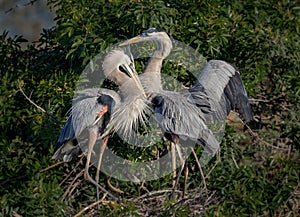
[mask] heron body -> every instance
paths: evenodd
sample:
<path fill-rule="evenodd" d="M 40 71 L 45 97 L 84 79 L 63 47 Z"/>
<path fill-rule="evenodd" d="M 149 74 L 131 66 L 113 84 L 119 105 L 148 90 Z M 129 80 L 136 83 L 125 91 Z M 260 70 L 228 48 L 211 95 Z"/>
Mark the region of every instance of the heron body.
<path fill-rule="evenodd" d="M 116 125 L 114 121 L 118 115 L 120 108 L 125 109 L 124 104 L 130 106 L 126 109 L 134 108 L 141 105 L 142 98 L 144 91 L 141 86 L 139 79 L 137 78 L 134 69 L 134 63 L 131 55 L 126 54 L 123 50 L 112 50 L 104 59 L 102 66 L 104 74 L 107 77 L 119 86 L 119 92 L 117 93 L 108 89 L 86 89 L 79 93 L 71 110 L 70 115 L 62 130 L 56 145 L 56 151 L 52 158 L 58 158 L 69 162 L 78 152 L 79 148 L 87 149 L 87 159 L 85 171 L 85 178 L 97 186 L 97 200 L 99 197 L 99 188 L 113 197 L 115 197 L 98 184 L 100 170 L 103 154 L 107 144 L 109 134 L 113 131 L 115 127 L 123 126 L 125 132 L 131 132 L 133 126 L 142 115 L 136 112 L 143 112 L 144 110 L 135 109 L 135 113 L 130 116 L 119 118 L 120 124 Z M 94 145 L 100 139 L 100 150 L 99 150 L 96 180 L 92 179 L 88 172 Z M 121 66 L 131 77 L 119 70 Z"/>
<path fill-rule="evenodd" d="M 111 114 L 116 104 L 120 103 L 120 98 L 118 94 L 114 91 L 108 89 L 100 88 L 91 88 L 83 90 L 78 94 L 80 95 L 73 100 L 75 101 L 70 111 L 70 114 L 64 126 L 61 131 L 60 135 L 57 141 L 55 148 L 55 152 L 51 159 L 59 159 L 69 163 L 73 158 L 78 156 L 80 149 L 87 150 L 86 146 L 88 138 L 87 136 L 88 130 L 92 130 L 98 133 L 103 133 L 105 128 L 110 120 Z M 97 118 L 97 112 L 102 110 L 103 106 L 108 106 L 108 112 L 104 114 L 104 118 L 103 118 L 95 125 L 93 125 Z"/>
<path fill-rule="evenodd" d="M 134 79 L 129 79 L 121 83 L 115 82 L 119 87 L 118 93 L 120 97 L 120 102 L 114 109 L 112 113 L 110 121 L 106 128 L 106 132 L 101 136 L 103 137 L 112 132 L 117 133 L 123 140 L 128 141 L 133 141 L 136 130 L 137 131 L 139 124 L 145 125 L 146 117 L 151 111 L 149 106 L 149 102 L 145 96 L 145 92 L 140 82 L 139 78 Z M 107 57 L 106 61 L 110 60 L 107 64 L 112 64 L 110 63 L 114 61 L 109 57 Z M 109 68 L 104 60 L 103 67 L 104 69 Z M 110 78 L 110 74 L 106 72 L 107 77 Z"/>
<path fill-rule="evenodd" d="M 172 49 L 172 43 L 167 33 L 159 29 L 151 28 L 139 35 L 122 43 L 121 46 L 145 40 L 151 40 L 157 43 L 157 48 L 152 56 L 143 72 L 139 77 L 148 97 L 151 99 L 156 116 L 159 124 L 166 137 L 175 144 L 196 143 L 205 147 L 209 152 L 214 154 L 218 149 L 219 143 L 211 130 L 208 129 L 207 125 L 225 121 L 227 116 L 231 110 L 236 110 L 245 121 L 249 121 L 253 118 L 247 95 L 241 78 L 237 70 L 229 64 L 223 61 L 215 60 L 209 61 L 201 72 L 195 85 L 181 92 L 166 91 L 162 89 L 160 72 L 163 61 L 169 54 Z M 201 173 L 202 170 L 196 155 L 193 151 Z M 181 173 L 184 163 L 182 161 Z M 175 153 L 171 155 L 175 158 Z"/>
<path fill-rule="evenodd" d="M 162 91 L 155 96 L 152 100 L 152 103 L 157 121 L 165 137 L 171 141 L 179 144 L 185 147 L 191 147 L 197 144 L 201 145 L 207 149 L 208 149 L 210 153 L 215 153 L 217 148 L 219 147 L 219 143 L 216 139 L 211 131 L 209 130 L 204 121 L 199 115 L 198 108 L 188 100 L 188 98 L 183 97 L 181 93 L 169 91 Z M 179 140 L 176 141 L 176 137 Z M 173 135 L 179 136 L 175 137 Z"/>
<path fill-rule="evenodd" d="M 211 60 L 207 63 L 197 79 L 197 82 L 191 87 L 181 92 L 166 91 L 162 89 L 161 80 L 161 67 L 164 59 L 168 56 L 172 49 L 172 41 L 166 32 L 160 29 L 151 28 L 139 35 L 120 44 L 125 45 L 145 40 L 151 40 L 156 42 L 157 48 L 152 56 L 148 61 L 148 63 L 143 72 L 139 77 L 149 99 L 156 98 L 156 100 L 152 100 L 154 109 L 159 116 L 161 127 L 164 131 L 192 138 L 200 138 L 202 145 L 211 147 L 212 151 L 218 142 L 214 139 L 210 139 L 205 143 L 206 138 L 212 138 L 213 134 L 208 130 L 206 125 L 221 121 L 225 121 L 227 116 L 231 110 L 236 110 L 247 123 L 253 118 L 246 91 L 238 71 L 231 65 L 225 61 L 215 60 Z M 198 129 L 198 133 L 194 132 Z"/>
<path fill-rule="evenodd" d="M 192 100 L 190 100 L 192 96 L 188 97 L 189 93 L 185 91 L 181 92 L 167 91 L 162 89 L 161 78 L 161 68 L 163 61 L 170 53 L 172 49 L 172 42 L 167 33 L 159 29 L 151 28 L 140 35 L 128 40 L 120 45 L 125 45 L 143 40 L 152 40 L 156 42 L 157 48 L 152 56 L 148 61 L 148 63 L 143 72 L 139 77 L 143 87 L 145 90 L 147 95 L 152 101 L 152 105 L 155 112 L 156 118 L 164 134 L 166 134 L 168 138 L 175 138 L 167 135 L 173 134 L 178 136 L 181 143 L 190 143 L 190 145 L 199 144 L 205 147 L 209 150 L 214 153 L 219 146 L 219 142 L 214 137 L 213 133 L 209 130 L 204 122 L 204 118 L 200 115 L 199 110 Z"/>

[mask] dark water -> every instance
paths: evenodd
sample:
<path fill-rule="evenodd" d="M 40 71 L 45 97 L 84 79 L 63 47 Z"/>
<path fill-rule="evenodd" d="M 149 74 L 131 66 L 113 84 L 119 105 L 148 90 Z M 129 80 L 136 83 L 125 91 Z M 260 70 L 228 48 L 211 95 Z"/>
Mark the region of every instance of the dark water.
<path fill-rule="evenodd" d="M 37 41 L 43 28 L 47 29 L 53 27 L 55 24 L 54 19 L 55 15 L 53 11 L 51 12 L 47 5 L 47 0 L 37 0 L 32 5 L 30 0 L 0 0 L 0 35 L 5 30 L 9 31 L 9 34 L 12 38 L 16 35 L 23 35 L 23 37 L 29 41 L 29 43 Z"/>

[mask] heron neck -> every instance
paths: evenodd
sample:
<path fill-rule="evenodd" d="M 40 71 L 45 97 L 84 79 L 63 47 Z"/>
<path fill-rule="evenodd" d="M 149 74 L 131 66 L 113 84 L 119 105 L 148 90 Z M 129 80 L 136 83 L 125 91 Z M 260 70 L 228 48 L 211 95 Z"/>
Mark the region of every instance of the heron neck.
<path fill-rule="evenodd" d="M 172 43 L 169 37 L 165 37 L 165 38 L 157 40 L 156 41 L 158 47 L 157 48 L 153 55 L 149 60 L 146 68 L 144 72 L 145 73 L 160 73 L 163 61 L 170 53 L 172 49 Z"/>
<path fill-rule="evenodd" d="M 161 71 L 162 64 L 163 60 L 163 58 L 154 57 L 154 56 L 150 58 L 146 67 L 144 71 L 144 73 L 160 73 Z"/>
<path fill-rule="evenodd" d="M 112 82 L 113 81 L 116 85 L 121 86 L 130 79 L 127 75 L 122 72 L 117 68 L 115 69 L 110 73 L 109 78 Z"/>

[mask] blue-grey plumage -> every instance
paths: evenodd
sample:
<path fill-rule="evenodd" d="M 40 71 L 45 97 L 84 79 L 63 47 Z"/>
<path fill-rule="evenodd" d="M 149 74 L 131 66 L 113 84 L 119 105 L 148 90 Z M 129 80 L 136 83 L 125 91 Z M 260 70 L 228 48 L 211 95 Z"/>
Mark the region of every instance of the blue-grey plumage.
<path fill-rule="evenodd" d="M 199 115 L 198 108 L 188 100 L 188 98 L 184 97 L 181 93 L 169 91 L 162 91 L 154 96 L 152 100 L 154 110 L 157 121 L 161 129 L 166 138 L 185 147 L 192 147 L 197 144 L 202 146 L 208 149 L 210 153 L 215 153 L 219 147 L 219 143 L 216 139 L 213 134 L 210 130 L 206 125 L 204 121 Z M 175 141 L 171 134 L 177 135 L 179 140 L 180 141 Z"/>
<path fill-rule="evenodd" d="M 73 106 L 70 111 L 70 114 L 64 126 L 61 131 L 60 135 L 57 141 L 55 148 L 55 152 L 52 158 L 55 159 L 60 159 L 66 162 L 71 161 L 73 158 L 78 156 L 80 149 L 87 150 L 87 145 L 88 133 L 87 131 L 92 128 L 101 134 L 104 130 L 108 123 L 110 119 L 111 113 L 116 104 L 120 103 L 120 98 L 118 94 L 114 91 L 108 89 L 100 88 L 91 88 L 83 90 L 77 93 L 78 95 L 74 100 Z M 101 111 L 104 105 L 108 106 L 108 110 L 97 124 L 93 126 L 93 124 L 98 117 L 97 112 Z"/>
<path fill-rule="evenodd" d="M 245 121 L 249 121 L 253 118 L 247 95 L 243 83 L 237 70 L 229 64 L 223 61 L 212 60 L 207 63 L 197 80 L 196 84 L 184 91 L 178 92 L 165 91 L 162 87 L 160 74 L 163 61 L 169 54 L 173 48 L 171 39 L 166 32 L 160 29 L 152 28 L 139 35 L 120 44 L 122 46 L 145 40 L 151 40 L 156 42 L 157 48 L 152 56 L 143 72 L 139 77 L 147 95 L 152 101 L 157 120 L 166 138 L 174 143 L 180 155 L 180 149 L 177 145 L 181 144 L 186 146 L 190 145 L 199 144 L 206 148 L 205 153 L 209 152 L 213 154 L 218 150 L 220 137 L 224 129 L 224 123 L 228 115 L 231 110 L 236 110 Z M 175 151 L 173 145 L 172 152 L 172 166 L 174 169 L 175 159 Z M 215 135 L 207 126 L 212 124 L 216 124 Z M 200 171 L 202 170 L 196 154 L 192 151 Z M 206 164 L 208 155 L 205 154 L 203 160 Z M 184 165 L 184 161 L 182 163 L 180 174 Z M 176 183 L 173 184 L 175 189 Z"/>
<path fill-rule="evenodd" d="M 249 122 L 253 117 L 247 94 L 243 83 L 239 73 L 232 65 L 224 61 L 218 60 L 210 60 L 205 66 L 201 72 L 199 76 L 195 85 L 189 89 L 189 92 L 193 98 L 194 102 L 201 111 L 207 125 L 220 121 L 225 121 L 229 113 L 233 110 L 237 111 L 240 116 L 245 122 Z"/>
<path fill-rule="evenodd" d="M 108 89 L 89 88 L 78 92 L 74 100 L 73 107 L 71 108 L 70 115 L 63 128 L 55 148 L 55 152 L 52 158 L 55 159 L 61 159 L 65 161 L 69 161 L 80 152 L 80 148 L 87 150 L 86 144 L 89 138 L 88 134 L 92 129 L 97 134 L 102 134 L 110 120 L 113 109 L 115 109 L 127 103 L 134 103 L 138 100 L 135 99 L 136 93 L 143 96 L 144 91 L 141 87 L 140 81 L 136 78 L 133 70 L 134 64 L 131 54 L 127 54 L 122 50 L 113 50 L 105 56 L 102 67 L 106 77 L 107 77 L 119 86 L 120 90 L 118 93 Z M 131 131 L 132 125 L 126 123 L 129 122 L 135 122 L 134 118 L 139 119 L 139 115 L 137 112 L 137 115 L 131 118 L 126 117 L 121 120 L 117 120 L 118 124 L 113 125 L 128 127 L 123 132 Z M 103 109 L 103 106 L 107 106 L 108 110 L 101 118 L 97 117 L 97 113 Z M 119 67 L 123 67 L 126 72 L 131 76 L 131 78 L 126 74 L 120 71 Z M 107 132 L 109 133 L 114 128 L 110 128 Z M 118 111 L 123 109 L 123 108 L 116 110 Z M 81 142 L 78 141 L 80 138 Z"/>
<path fill-rule="evenodd" d="M 152 100 L 154 109 L 159 119 L 160 126 L 164 132 L 177 134 L 180 137 L 187 137 L 193 140 L 199 138 L 197 143 L 201 142 L 203 146 L 214 152 L 219 146 L 217 140 L 213 138 L 213 133 L 207 127 L 207 125 L 219 122 L 224 122 L 227 116 L 231 110 L 236 110 L 246 122 L 252 120 L 252 114 L 247 95 L 238 71 L 232 66 L 224 61 L 214 60 L 209 61 L 201 72 L 197 80 L 196 84 L 186 90 L 179 92 L 166 91 L 162 89 L 160 72 L 163 60 L 168 56 L 172 49 L 172 42 L 166 32 L 160 29 L 151 28 L 140 35 L 126 41 L 121 44 L 121 46 L 126 45 L 144 40 L 151 40 L 157 42 L 157 49 L 149 60 L 147 65 L 143 72 L 139 77 L 144 88 L 147 94 L 150 99 L 156 98 Z M 154 102 L 160 101 L 159 105 Z M 159 97 L 162 100 L 155 100 Z"/>
<path fill-rule="evenodd" d="M 202 116 L 199 115 L 199 110 L 192 101 L 192 97 L 190 93 L 186 91 L 182 92 L 165 91 L 162 87 L 161 80 L 161 68 L 163 60 L 168 56 L 172 49 L 172 43 L 167 33 L 159 29 L 151 28 L 138 36 L 128 40 L 121 44 L 121 46 L 137 42 L 143 40 L 152 40 L 156 42 L 158 46 L 151 58 L 149 59 L 146 67 L 143 72 L 139 77 L 148 97 L 152 100 L 152 104 L 156 118 L 163 132 L 167 138 L 174 138 L 167 135 L 170 134 L 176 134 L 179 138 L 179 143 L 183 145 L 189 143 L 191 145 L 199 144 L 205 147 L 213 153 L 219 148 L 219 142 L 215 139 L 213 134 L 207 127 Z"/>
<path fill-rule="evenodd" d="M 145 94 L 140 82 L 134 69 L 134 63 L 131 54 L 125 53 L 124 50 L 117 49 L 112 51 L 105 56 L 102 66 L 104 75 L 115 83 L 120 88 L 119 93 L 106 89 L 87 89 L 78 93 L 74 101 L 74 105 L 71 109 L 70 115 L 65 125 L 62 130 L 56 146 L 56 151 L 52 158 L 58 158 L 66 161 L 70 161 L 80 148 L 87 151 L 87 160 L 84 175 L 87 180 L 97 186 L 97 199 L 99 199 L 99 188 L 114 198 L 114 196 L 98 184 L 100 170 L 103 154 L 107 144 L 109 133 L 114 130 L 115 125 L 112 125 L 112 128 L 106 129 L 109 122 L 114 120 L 115 115 L 114 111 L 125 103 L 127 106 L 127 101 L 132 105 L 136 105 L 136 95 L 132 95 L 132 93 L 137 93 L 145 98 Z M 88 173 L 94 147 L 97 141 L 100 141 L 100 148 L 97 161 L 98 161 L 97 167 L 96 178 L 94 181 Z M 129 126 L 125 130 L 131 131 L 132 124 L 121 123 L 122 126 Z M 135 120 L 128 120 L 123 117 L 119 122 L 124 121 L 135 122 Z M 129 118 L 140 118 L 139 114 L 128 117 Z M 121 66 L 128 74 L 123 73 L 120 69 Z M 131 109 L 129 106 L 127 109 Z"/>

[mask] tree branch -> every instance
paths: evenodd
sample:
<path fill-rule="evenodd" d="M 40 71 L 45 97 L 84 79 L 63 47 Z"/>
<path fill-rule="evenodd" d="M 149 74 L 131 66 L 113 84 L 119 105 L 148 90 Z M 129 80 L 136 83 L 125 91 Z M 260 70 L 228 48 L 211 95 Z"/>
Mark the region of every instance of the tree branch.
<path fill-rule="evenodd" d="M 58 118 L 54 116 L 44 109 L 31 100 L 30 97 L 29 97 L 24 93 L 23 89 L 22 89 L 20 84 L 18 84 L 18 86 L 19 90 L 26 99 L 40 111 L 44 113 L 53 119 L 58 123 L 62 123 L 61 122 Z"/>

